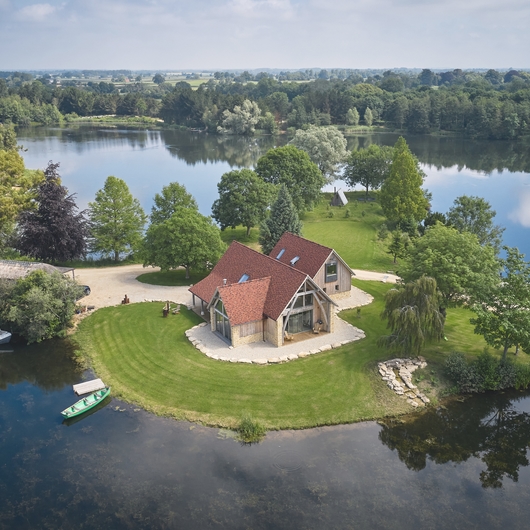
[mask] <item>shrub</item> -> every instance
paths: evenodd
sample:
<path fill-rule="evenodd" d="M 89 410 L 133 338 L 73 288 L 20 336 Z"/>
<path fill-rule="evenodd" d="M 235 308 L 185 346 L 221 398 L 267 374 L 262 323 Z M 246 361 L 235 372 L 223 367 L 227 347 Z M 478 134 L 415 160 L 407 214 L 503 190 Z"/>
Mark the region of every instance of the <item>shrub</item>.
<path fill-rule="evenodd" d="M 455 382 L 460 392 L 469 393 L 483 392 L 484 390 L 478 378 L 477 373 L 473 366 L 468 364 L 463 354 L 459 352 L 453 352 L 448 357 L 445 364 L 445 369 L 448 376 L 451 379 Z"/>
<path fill-rule="evenodd" d="M 265 435 L 266 431 L 264 427 L 257 421 L 250 416 L 246 415 L 242 419 L 238 428 L 237 429 L 238 436 L 241 441 L 245 443 L 256 443 L 262 440 Z"/>
<path fill-rule="evenodd" d="M 508 360 L 498 360 L 486 350 L 474 362 L 468 363 L 462 353 L 454 352 L 448 356 L 445 365 L 446 375 L 455 382 L 460 392 L 467 393 L 474 393 L 483 392 L 487 390 L 500 390 L 510 388 L 527 388 L 530 383 L 530 367 L 522 365 L 516 365 L 512 362 Z"/>
<path fill-rule="evenodd" d="M 530 365 L 517 365 L 516 375 L 515 388 L 519 390 L 520 389 L 527 389 L 530 385 Z"/>
<path fill-rule="evenodd" d="M 347 218 L 351 217 L 351 213 L 349 208 L 348 207 L 345 211 L 345 213 L 344 217 Z"/>

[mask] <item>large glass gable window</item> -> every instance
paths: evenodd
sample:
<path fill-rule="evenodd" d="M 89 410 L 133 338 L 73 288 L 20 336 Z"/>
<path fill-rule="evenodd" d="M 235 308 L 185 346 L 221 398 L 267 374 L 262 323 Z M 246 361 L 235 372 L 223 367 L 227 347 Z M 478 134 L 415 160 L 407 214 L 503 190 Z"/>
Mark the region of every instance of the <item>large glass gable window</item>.
<path fill-rule="evenodd" d="M 220 299 L 216 304 L 214 309 L 215 317 L 215 327 L 216 331 L 220 334 L 229 342 L 231 342 L 231 331 L 229 319 L 226 315 L 223 303 Z"/>
<path fill-rule="evenodd" d="M 337 264 L 336 260 L 331 262 L 326 263 L 326 275 L 325 282 L 327 283 L 337 281 L 338 276 L 337 271 Z"/>

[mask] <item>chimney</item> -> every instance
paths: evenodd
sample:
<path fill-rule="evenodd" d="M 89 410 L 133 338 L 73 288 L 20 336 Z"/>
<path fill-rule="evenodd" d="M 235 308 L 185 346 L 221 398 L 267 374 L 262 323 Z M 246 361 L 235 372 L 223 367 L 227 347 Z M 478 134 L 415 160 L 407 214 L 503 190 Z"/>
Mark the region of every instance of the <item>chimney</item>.
<path fill-rule="evenodd" d="M 227 283 L 227 279 L 223 279 L 223 285 L 226 285 Z"/>

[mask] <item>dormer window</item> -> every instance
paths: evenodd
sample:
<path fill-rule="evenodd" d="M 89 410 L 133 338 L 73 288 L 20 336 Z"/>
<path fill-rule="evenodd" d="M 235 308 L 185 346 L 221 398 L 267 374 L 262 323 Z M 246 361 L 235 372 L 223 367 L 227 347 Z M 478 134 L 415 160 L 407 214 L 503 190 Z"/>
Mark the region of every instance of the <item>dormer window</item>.
<path fill-rule="evenodd" d="M 298 262 L 300 258 L 299 256 L 295 256 L 295 257 L 291 259 L 290 264 L 293 266 Z"/>
<path fill-rule="evenodd" d="M 277 259 L 279 260 L 283 255 L 285 251 L 285 248 L 282 248 L 278 254 L 276 258 Z"/>
<path fill-rule="evenodd" d="M 248 281 L 249 279 L 249 275 L 245 273 L 245 275 L 244 273 L 240 279 L 239 279 L 238 283 L 242 283 Z"/>

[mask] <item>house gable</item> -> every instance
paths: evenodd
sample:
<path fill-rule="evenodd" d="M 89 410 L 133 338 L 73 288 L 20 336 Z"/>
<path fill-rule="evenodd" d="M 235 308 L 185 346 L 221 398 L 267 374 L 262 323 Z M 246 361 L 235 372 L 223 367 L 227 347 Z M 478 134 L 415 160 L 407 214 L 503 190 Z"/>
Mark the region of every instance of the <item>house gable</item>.
<path fill-rule="evenodd" d="M 208 276 L 200 282 L 191 287 L 189 291 L 209 305 L 214 294 L 218 288 L 237 284 L 242 286 L 250 281 L 259 279 L 270 278 L 267 294 L 263 308 L 263 314 L 276 321 L 289 301 L 305 280 L 306 276 L 303 272 L 287 266 L 271 258 L 234 241 Z M 245 275 L 249 276 L 247 280 L 239 283 Z"/>
<path fill-rule="evenodd" d="M 343 259 L 332 249 L 293 234 L 285 232 L 271 252 L 270 256 L 285 264 L 290 264 L 294 261 L 291 266 L 309 275 L 321 289 L 325 290 L 330 296 L 349 292 L 351 288 L 351 278 L 355 274 Z M 336 264 L 334 276 L 329 269 L 334 262 Z"/>

